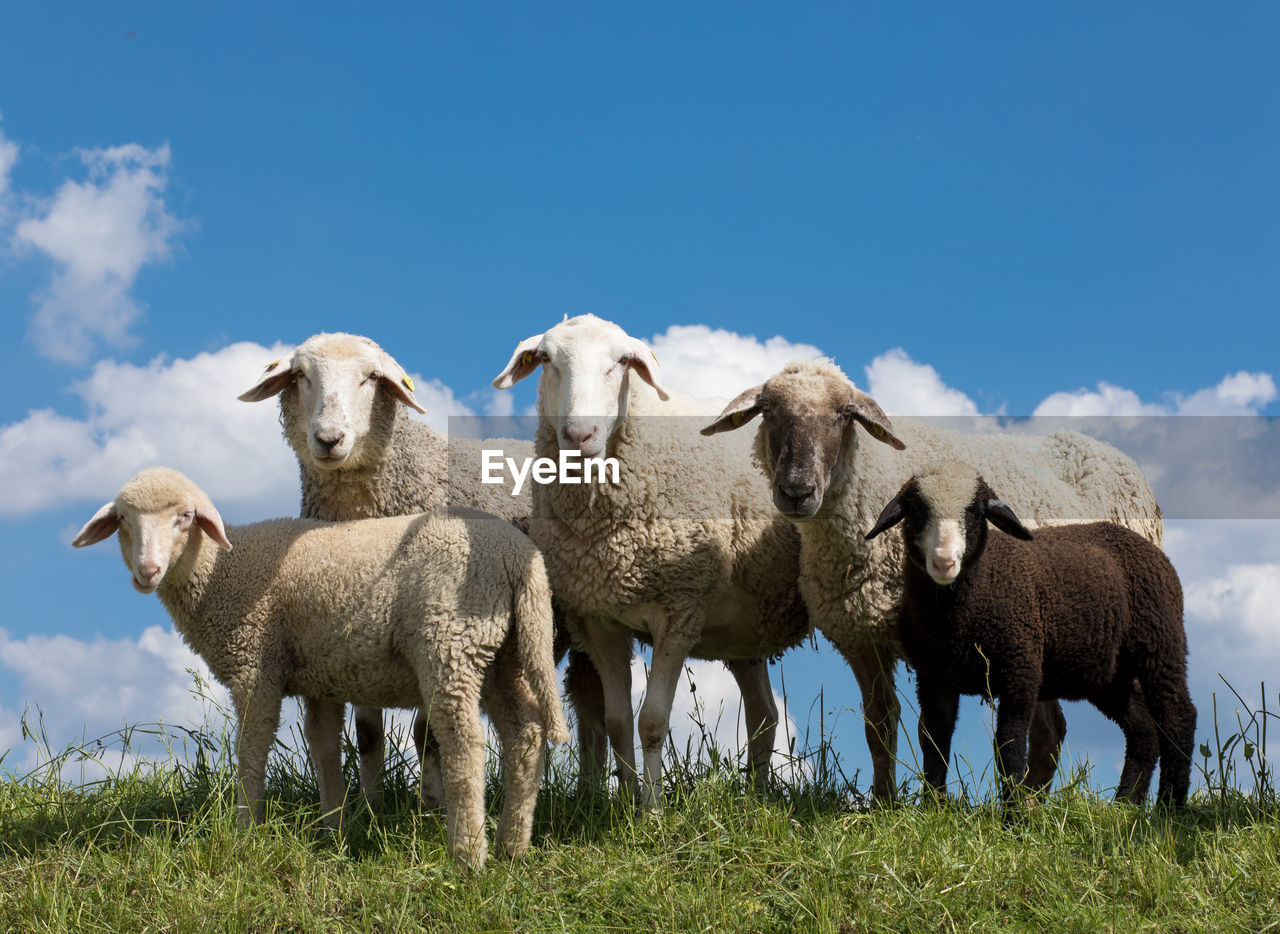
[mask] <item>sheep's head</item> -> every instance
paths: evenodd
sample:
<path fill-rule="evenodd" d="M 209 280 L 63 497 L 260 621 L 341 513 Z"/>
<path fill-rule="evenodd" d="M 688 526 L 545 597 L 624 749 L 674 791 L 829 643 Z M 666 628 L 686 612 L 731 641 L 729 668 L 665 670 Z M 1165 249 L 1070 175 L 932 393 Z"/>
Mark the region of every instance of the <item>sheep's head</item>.
<path fill-rule="evenodd" d="M 745 391 L 727 405 L 717 420 L 701 431 L 705 435 L 740 428 L 758 415 L 762 417 L 756 438 L 756 458 L 771 485 L 776 508 L 790 519 L 801 521 L 817 515 L 834 480 L 847 470 L 857 445 L 856 426 L 860 424 L 872 437 L 897 449 L 906 447 L 894 434 L 888 418 L 871 397 L 855 388 L 839 369 L 827 360 L 793 363 L 761 385 Z"/>
<path fill-rule="evenodd" d="M 496 388 L 505 389 L 542 367 L 538 396 L 538 413 L 555 427 L 558 446 L 564 450 L 578 450 L 590 457 L 602 455 L 610 438 L 627 414 L 630 391 L 630 376 L 633 372 L 654 389 L 662 400 L 669 398 L 661 382 L 658 362 L 651 349 L 642 341 L 629 335 L 615 324 L 588 314 L 563 321 L 544 333 L 521 341 L 504 370 L 492 382 Z"/>
<path fill-rule="evenodd" d="M 168 468 L 154 467 L 142 471 L 124 485 L 113 501 L 106 503 L 80 531 L 72 543 L 76 548 L 91 545 L 116 534 L 135 589 L 142 593 L 154 593 L 170 568 L 188 548 L 193 535 L 206 534 L 224 549 L 231 549 L 222 520 L 206 494 L 183 474 Z"/>
<path fill-rule="evenodd" d="M 869 540 L 902 521 L 907 558 L 937 583 L 944 586 L 953 583 L 965 568 L 973 566 L 985 548 L 988 522 L 1006 533 L 1027 541 L 1033 537 L 1010 508 L 993 491 L 973 468 L 959 462 L 949 461 L 928 467 L 911 478 L 884 508 L 875 525 L 865 536 Z"/>
<path fill-rule="evenodd" d="M 375 459 L 390 441 L 398 404 L 423 412 L 415 397 L 413 381 L 396 361 L 371 339 L 339 333 L 314 335 L 297 348 L 288 359 L 272 362 L 253 387 L 238 397 L 243 401 L 261 401 L 279 394 L 286 437 L 300 459 L 321 470 L 357 467 Z"/>

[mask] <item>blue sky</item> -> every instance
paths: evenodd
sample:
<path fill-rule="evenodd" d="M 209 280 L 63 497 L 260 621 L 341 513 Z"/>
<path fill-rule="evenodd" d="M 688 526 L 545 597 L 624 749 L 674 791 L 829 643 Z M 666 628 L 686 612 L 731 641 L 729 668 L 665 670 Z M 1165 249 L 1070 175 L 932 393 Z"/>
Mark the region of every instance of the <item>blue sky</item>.
<path fill-rule="evenodd" d="M 0 749 L 13 740 L 23 703 L 40 702 L 59 731 L 108 722 L 124 683 L 137 684 L 121 715 L 144 716 L 160 682 L 139 670 L 163 655 L 136 648 L 149 626 L 168 627 L 160 606 L 131 593 L 113 554 L 73 553 L 69 536 L 135 467 L 130 451 L 169 460 L 220 493 L 232 520 L 290 511 L 297 489 L 269 407 L 234 403 L 272 351 L 324 329 L 371 335 L 429 385 L 435 413 L 503 411 L 488 385 L 516 342 L 569 314 L 595 312 L 660 345 L 669 382 L 728 397 L 803 344 L 831 355 L 896 411 L 1029 414 L 1058 393 L 1059 411 L 1280 415 L 1276 400 L 1280 129 L 1278 114 L 1280 12 L 1270 5 L 1090 5 L 1057 12 L 1012 4 L 885 6 L 650 5 L 629 12 L 590 4 L 360 10 L 318 6 L 194 10 L 167 4 L 84 4 L 72 14 L 35 7 L 6 11 L 0 34 L 0 451 L 9 504 L 0 511 L 0 560 L 9 610 L 0 624 Z M 1191 592 L 1206 594 L 1191 626 L 1193 675 L 1210 685 L 1213 669 L 1197 670 L 1197 626 L 1205 632 L 1204 662 L 1257 682 L 1280 657 L 1267 596 L 1280 586 L 1280 532 L 1269 522 L 1175 528 L 1169 544 Z M 789 685 L 822 676 L 828 700 L 857 705 L 856 689 L 831 658 L 799 655 L 788 666 Z M 103 692 L 79 703 L 41 667 L 83 651 L 85 671 L 63 680 Z M 1119 734 L 1099 726 L 1092 758 L 1111 763 Z M 849 756 L 861 755 L 860 729 L 845 727 Z M 533 390 L 522 384 L 513 405 L 527 407 Z"/>

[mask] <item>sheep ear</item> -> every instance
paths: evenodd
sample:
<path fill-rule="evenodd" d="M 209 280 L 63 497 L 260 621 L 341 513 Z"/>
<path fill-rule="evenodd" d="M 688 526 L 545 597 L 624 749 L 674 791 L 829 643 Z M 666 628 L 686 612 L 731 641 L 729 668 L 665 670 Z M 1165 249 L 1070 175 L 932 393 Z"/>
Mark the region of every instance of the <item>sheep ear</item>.
<path fill-rule="evenodd" d="M 647 383 L 653 387 L 662 401 L 668 401 L 669 395 L 661 381 L 660 366 L 652 349 L 644 342 L 635 338 L 630 338 L 631 349 L 622 359 L 631 370 L 635 372 Z"/>
<path fill-rule="evenodd" d="M 906 446 L 893 432 L 892 426 L 888 418 L 872 397 L 855 388 L 850 401 L 847 405 L 846 411 L 857 421 L 875 438 L 898 450 L 903 450 Z"/>
<path fill-rule="evenodd" d="M 232 546 L 227 537 L 225 528 L 222 518 L 210 500 L 205 498 L 197 501 L 195 518 L 198 525 L 210 538 L 224 550 L 231 550 Z"/>
<path fill-rule="evenodd" d="M 1011 508 L 1001 500 L 993 497 L 985 502 L 985 514 L 988 521 L 997 528 L 1014 537 L 1024 540 L 1033 540 L 1033 535 L 1021 522 Z"/>
<path fill-rule="evenodd" d="M 505 368 L 491 383 L 495 388 L 506 389 L 533 373 L 541 363 L 538 352 L 543 339 L 543 333 L 528 338 L 518 344 L 511 358 Z"/>
<path fill-rule="evenodd" d="M 257 383 L 237 397 L 240 401 L 251 402 L 263 401 L 279 394 L 296 376 L 292 354 L 287 358 L 276 359 L 267 365 Z"/>
<path fill-rule="evenodd" d="M 906 514 L 903 501 L 903 494 L 899 493 L 885 506 L 872 529 L 865 534 L 864 538 L 869 541 L 903 520 Z"/>
<path fill-rule="evenodd" d="M 747 423 L 762 411 L 760 403 L 760 396 L 763 390 L 763 383 L 743 392 L 726 406 L 717 420 L 701 430 L 701 434 L 708 436 L 717 433 L 736 429 Z"/>
<path fill-rule="evenodd" d="M 383 387 L 391 393 L 398 401 L 424 415 L 426 411 L 416 400 L 414 381 L 391 355 L 382 350 L 379 358 L 377 374 Z"/>
<path fill-rule="evenodd" d="M 72 542 L 73 546 L 78 548 L 88 546 L 104 540 L 112 535 L 119 529 L 119 515 L 116 510 L 114 500 L 102 506 L 93 517 L 82 528 Z"/>

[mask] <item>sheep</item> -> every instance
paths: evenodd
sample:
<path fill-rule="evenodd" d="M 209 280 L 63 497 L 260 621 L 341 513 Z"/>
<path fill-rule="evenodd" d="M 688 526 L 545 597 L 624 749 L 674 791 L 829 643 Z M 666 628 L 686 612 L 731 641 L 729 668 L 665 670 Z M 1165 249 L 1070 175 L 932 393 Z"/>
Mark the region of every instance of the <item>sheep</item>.
<path fill-rule="evenodd" d="M 902 586 L 900 544 L 888 539 L 870 543 L 862 537 L 882 506 L 920 464 L 951 455 L 973 463 L 1010 495 L 1024 516 L 1038 524 L 1091 519 L 1114 519 L 1159 545 L 1162 533 L 1162 516 L 1149 487 L 1135 463 L 1116 449 L 1075 432 L 1059 431 L 1048 436 L 966 435 L 910 419 L 897 420 L 897 431 L 873 399 L 858 389 L 831 360 L 816 360 L 790 364 L 763 384 L 741 392 L 703 432 L 708 435 L 740 428 L 761 414 L 752 457 L 770 483 L 775 509 L 796 524 L 802 539 L 800 584 L 812 621 L 850 664 L 861 690 L 868 743 L 873 763 L 873 796 L 878 800 L 890 800 L 896 792 L 894 769 L 899 706 L 894 688 L 896 660 L 900 654 L 894 627 L 894 609 Z M 1046 787 L 1052 780 L 1065 723 L 1059 704 L 1051 701 L 1039 706 L 1033 726 L 1029 785 Z M 857 425 L 882 444 L 861 445 Z"/>
<path fill-rule="evenodd" d="M 501 741 L 507 792 L 496 838 L 505 854 L 520 858 L 529 846 L 544 740 L 568 740 L 555 680 L 550 593 L 542 558 L 524 534 L 500 519 L 461 506 L 402 517 L 331 523 L 301 519 L 279 519 L 228 528 L 207 495 L 186 476 L 167 468 L 148 468 L 134 477 L 85 524 L 72 543 L 80 548 L 116 535 L 135 590 L 158 594 L 183 638 L 230 691 L 236 715 L 239 816 L 242 823 L 262 821 L 265 761 L 277 730 L 283 697 L 294 695 L 383 706 L 420 706 L 430 713 L 442 756 L 449 849 L 463 867 L 479 868 L 486 859 L 484 796 L 485 737 L 478 708 L 482 697 Z M 316 740 L 326 725 L 309 716 L 303 725 L 317 760 L 317 778 L 326 825 L 335 828 L 343 805 L 337 749 Z"/>
<path fill-rule="evenodd" d="M 278 396 L 284 436 L 299 460 L 303 517 L 333 521 L 412 514 L 445 505 L 469 505 L 525 526 L 532 505 L 528 491 L 514 497 L 503 485 L 482 484 L 475 468 L 480 462 L 479 447 L 473 442 L 449 438 L 408 417 L 407 410 L 425 411 L 416 399 L 414 382 L 393 357 L 368 338 L 339 332 L 313 335 L 295 349 L 287 360 L 275 360 L 239 399 L 253 403 Z M 602 770 L 606 752 L 600 682 L 585 655 L 572 652 L 567 677 L 570 698 L 577 712 L 585 783 Z M 383 751 L 382 709 L 357 706 L 355 716 L 362 791 L 374 811 L 379 808 Z M 422 765 L 421 796 L 424 808 L 441 805 L 442 787 L 434 741 L 419 714 L 413 730 Z M 343 709 L 326 707 L 314 698 L 303 702 L 308 714 L 336 726 L 325 742 L 338 745 Z M 530 453 L 533 446 L 525 442 L 504 442 L 513 453 Z"/>
<path fill-rule="evenodd" d="M 537 455 L 554 459 L 563 451 L 614 458 L 620 466 L 617 482 L 574 485 L 558 482 L 534 485 L 530 536 L 543 552 L 556 598 L 571 613 L 573 635 L 589 652 L 603 682 L 606 726 L 624 788 L 634 793 L 636 780 L 630 688 L 633 634 L 653 642 L 651 668 L 638 723 L 644 766 L 640 803 L 647 808 L 659 807 L 664 743 L 677 681 L 687 656 L 724 660 L 743 693 L 749 757 L 757 788 L 766 782 L 778 715 L 763 659 L 799 644 L 811 630 L 797 585 L 800 538 L 762 502 L 763 485 L 745 462 L 745 446 L 736 442 L 709 444 L 697 437 L 698 418 L 719 408 L 666 390 L 653 350 L 612 322 L 584 314 L 522 341 L 492 385 L 503 390 L 539 369 Z"/>
<path fill-rule="evenodd" d="M 926 783 L 936 792 L 943 792 L 959 694 L 982 694 L 997 700 L 995 749 L 1003 796 L 1008 802 L 1025 768 L 1028 728 L 1033 708 L 1040 699 L 1087 699 L 1122 728 L 1127 746 L 1117 797 L 1143 803 L 1158 758 L 1161 765 L 1158 801 L 1184 805 L 1188 792 L 1196 713 L 1188 692 L 1182 592 L 1177 573 L 1161 549 L 1133 531 L 1109 522 L 1061 525 L 1032 534 L 972 466 L 950 460 L 926 468 L 909 480 L 886 506 L 865 538 L 872 539 L 901 522 L 905 555 L 898 631 L 904 653 L 916 672 L 920 713 L 919 734 Z M 1135 677 L 1142 689 L 1141 701 L 1133 690 Z M 988 522 L 1000 532 L 988 535 Z"/>

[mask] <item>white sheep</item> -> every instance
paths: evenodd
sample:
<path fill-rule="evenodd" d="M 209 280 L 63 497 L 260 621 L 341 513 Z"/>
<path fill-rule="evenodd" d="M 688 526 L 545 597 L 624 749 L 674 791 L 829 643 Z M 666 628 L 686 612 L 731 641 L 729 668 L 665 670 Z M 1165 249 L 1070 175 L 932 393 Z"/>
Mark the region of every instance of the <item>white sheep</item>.
<path fill-rule="evenodd" d="M 970 462 L 1003 491 L 1031 525 L 1105 519 L 1124 524 L 1158 545 L 1162 535 L 1162 516 L 1147 482 L 1133 460 L 1114 448 L 1075 432 L 1060 431 L 1044 437 L 1021 435 L 966 435 L 910 419 L 899 419 L 895 428 L 872 398 L 861 391 L 830 361 L 791 363 L 765 383 L 742 392 L 703 433 L 730 432 L 762 414 L 752 456 L 770 483 L 776 510 L 795 522 L 802 539 L 801 586 L 814 626 L 824 633 L 851 665 L 862 693 L 867 739 L 873 762 L 873 794 L 882 800 L 895 794 L 894 757 L 899 709 L 894 683 L 894 668 L 900 653 L 894 629 L 894 610 L 901 593 L 901 543 L 893 536 L 868 543 L 863 537 L 882 507 L 919 465 L 947 457 Z M 1033 728 L 1030 785 L 1045 785 L 1052 779 L 1065 722 L 1055 701 L 1040 706 Z M 856 425 L 884 444 L 862 445 Z"/>
<path fill-rule="evenodd" d="M 208 496 L 184 475 L 167 468 L 148 468 L 129 481 L 81 530 L 72 543 L 81 548 L 117 534 L 135 590 L 158 593 L 180 634 L 230 692 L 237 716 L 237 762 L 241 821 L 262 820 L 265 765 L 286 695 L 381 706 L 422 706 L 440 743 L 450 851 L 461 864 L 477 868 L 485 862 L 484 807 L 485 736 L 479 714 L 482 696 L 502 744 L 507 793 L 497 834 L 500 848 L 514 858 L 528 851 L 544 741 L 563 742 L 568 736 L 555 683 L 550 592 L 541 556 L 525 536 L 508 523 L 470 509 L 456 508 L 403 517 L 334 523 L 288 518 L 226 528 Z M 317 778 L 326 824 L 335 827 L 342 808 L 341 770 L 336 748 L 317 740 L 326 725 L 309 716 L 304 726 L 317 760 Z"/>
<path fill-rule="evenodd" d="M 799 542 L 796 531 L 767 505 L 765 485 L 746 462 L 749 445 L 731 438 L 714 444 L 698 438 L 699 419 L 719 407 L 666 391 L 652 349 L 610 322 L 585 314 L 521 342 L 494 385 L 502 390 L 542 368 L 538 391 L 537 455 L 553 459 L 562 451 L 615 458 L 620 466 L 618 483 L 540 484 L 534 487 L 530 535 L 543 552 L 557 600 L 576 618 L 574 635 L 584 645 L 600 673 L 604 689 L 606 726 L 624 782 L 632 786 L 636 778 L 630 693 L 633 634 L 653 641 L 652 663 L 638 724 L 644 759 L 643 804 L 657 807 L 662 777 L 661 753 L 679 675 L 688 656 L 725 660 L 743 694 L 750 760 L 758 784 L 767 776 L 778 716 L 763 659 L 796 645 L 811 631 L 797 585 Z"/>
<path fill-rule="evenodd" d="M 414 382 L 395 359 L 369 338 L 343 333 L 321 333 L 306 340 L 287 358 L 270 363 L 255 385 L 239 396 L 242 401 L 256 402 L 278 396 L 283 432 L 299 461 L 303 517 L 333 521 L 412 514 L 446 505 L 469 505 L 525 526 L 532 505 L 527 487 L 516 497 L 505 485 L 480 483 L 480 444 L 448 437 L 408 417 L 407 409 L 423 411 L 416 398 Z M 577 714 L 585 776 L 602 770 L 607 752 L 599 681 L 586 657 L 572 652 L 567 686 Z M 357 706 L 355 717 L 362 790 L 374 811 L 379 807 L 384 742 L 382 709 Z M 440 806 L 442 787 L 434 740 L 420 715 L 413 728 L 422 766 L 422 796 L 424 807 Z M 318 699 L 305 699 L 306 714 L 340 729 L 342 708 Z M 513 457 L 532 453 L 531 443 L 504 440 L 503 446 Z M 324 741 L 337 747 L 341 733 L 336 732 Z"/>
<path fill-rule="evenodd" d="M 1117 796 L 1142 804 L 1158 759 L 1161 773 L 1158 799 L 1163 803 L 1184 804 L 1188 793 L 1196 713 L 1187 688 L 1182 589 L 1176 571 L 1160 548 L 1127 528 L 1108 522 L 1061 525 L 1031 533 L 972 466 L 949 460 L 920 470 L 885 506 L 868 539 L 902 522 L 904 592 L 897 626 L 905 654 L 916 672 L 920 714 L 919 731 L 925 781 L 938 793 L 944 788 L 960 693 L 989 696 L 997 701 L 995 748 L 1003 798 L 1009 801 L 1025 768 L 1028 727 L 1035 704 L 1042 698 L 1086 699 L 1121 726 L 1125 736 L 1125 759 Z M 1135 678 L 1144 701 L 1135 699 Z M 988 522 L 1000 531 L 988 534 Z"/>

